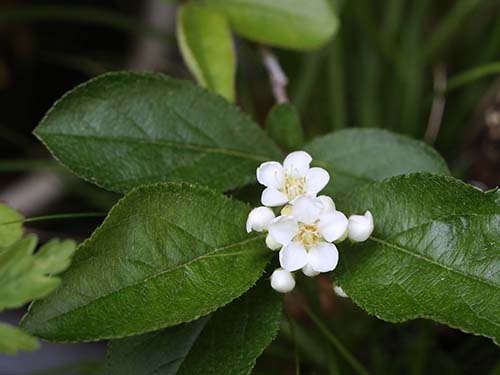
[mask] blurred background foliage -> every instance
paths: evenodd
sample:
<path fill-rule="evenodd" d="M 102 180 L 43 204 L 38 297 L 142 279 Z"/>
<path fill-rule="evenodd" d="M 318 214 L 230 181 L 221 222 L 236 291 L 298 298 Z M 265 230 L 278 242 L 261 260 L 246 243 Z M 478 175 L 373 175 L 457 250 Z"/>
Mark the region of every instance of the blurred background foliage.
<path fill-rule="evenodd" d="M 455 175 L 484 188 L 498 185 L 500 180 L 500 0 L 378 0 L 336 0 L 331 3 L 340 18 L 340 27 L 335 37 L 319 51 L 296 52 L 274 49 L 289 78 L 289 95 L 299 112 L 307 138 L 346 127 L 379 127 L 425 139 L 446 157 Z M 107 210 L 118 197 L 78 180 L 56 165 L 30 133 L 53 102 L 75 85 L 104 72 L 123 69 L 160 71 L 176 77 L 191 79 L 178 50 L 175 34 L 176 4 L 154 0 L 141 1 L 53 0 L 3 0 L 0 6 L 0 199 L 20 203 L 19 209 L 26 215 Z M 348 358 L 353 357 L 375 374 L 500 374 L 500 351 L 490 340 L 471 336 L 428 321 L 416 321 L 406 324 L 388 324 L 369 316 L 345 299 L 335 296 L 327 278 L 298 282 L 306 286 L 286 298 L 286 316 L 280 336 L 258 361 L 255 374 L 294 374 L 299 362 L 302 374 L 357 374 L 356 365 Z M 238 59 L 236 103 L 263 125 L 273 102 L 268 78 L 255 45 L 236 37 Z M 99 343 L 90 347 L 78 344 L 63 350 L 81 353 L 49 361 L 46 356 L 60 357 L 61 346 L 46 346 L 41 351 L 11 359 L 0 357 L 0 373 L 27 372 L 64 364 L 59 373 L 100 373 L 100 364 L 68 366 L 68 360 L 99 361 L 105 350 Z M 31 224 L 29 230 L 46 239 L 54 236 L 84 239 L 99 222 L 98 218 Z M 45 195 L 31 193 L 47 188 Z M 320 324 L 315 324 L 315 317 L 320 317 Z M 1 318 L 18 319 L 9 315 Z"/>

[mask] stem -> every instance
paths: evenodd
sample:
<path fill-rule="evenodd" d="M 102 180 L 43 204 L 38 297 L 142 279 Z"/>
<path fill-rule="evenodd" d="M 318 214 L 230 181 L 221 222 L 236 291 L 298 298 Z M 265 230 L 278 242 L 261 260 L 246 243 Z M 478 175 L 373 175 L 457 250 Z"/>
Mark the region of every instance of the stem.
<path fill-rule="evenodd" d="M 358 374 L 365 375 L 369 375 L 368 371 L 349 351 L 341 342 L 337 337 L 333 335 L 330 331 L 323 323 L 319 317 L 306 305 L 302 306 L 302 308 L 307 314 L 326 339 L 332 343 L 339 353 L 352 367 Z"/>
<path fill-rule="evenodd" d="M 282 68 L 277 58 L 270 49 L 262 46 L 259 48 L 261 55 L 263 63 L 268 73 L 273 94 L 277 103 L 280 104 L 285 103 L 289 101 L 287 93 L 287 89 L 288 81 L 287 77 Z"/>
<path fill-rule="evenodd" d="M 440 130 L 446 102 L 446 99 L 443 93 L 446 89 L 447 84 L 446 71 L 445 67 L 442 65 L 438 65 L 434 70 L 434 90 L 436 93 L 433 100 L 430 114 L 426 131 L 424 137 L 425 141 L 430 144 L 433 144 L 436 140 Z"/>
<path fill-rule="evenodd" d="M 295 367 L 295 375 L 300 375 L 300 358 L 298 350 L 297 340 L 293 323 L 292 319 L 288 313 L 285 313 L 290 329 L 291 335 L 294 343 L 294 347 Z"/>
<path fill-rule="evenodd" d="M 90 212 L 88 213 L 74 213 L 60 214 L 46 215 L 27 218 L 23 219 L 0 223 L 0 225 L 6 225 L 18 223 L 24 223 L 41 221 L 52 220 L 64 219 L 71 218 L 85 218 L 102 217 L 107 215 L 103 212 Z"/>

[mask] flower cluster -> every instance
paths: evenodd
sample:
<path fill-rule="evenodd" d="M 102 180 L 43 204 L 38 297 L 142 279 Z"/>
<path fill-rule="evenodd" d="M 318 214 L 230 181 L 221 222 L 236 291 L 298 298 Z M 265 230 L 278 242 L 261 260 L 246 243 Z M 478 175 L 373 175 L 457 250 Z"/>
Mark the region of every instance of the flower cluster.
<path fill-rule="evenodd" d="M 316 196 L 328 183 L 330 179 L 328 172 L 322 168 L 310 167 L 312 157 L 304 151 L 297 151 L 288 155 L 282 164 L 274 161 L 263 163 L 257 170 L 257 181 L 266 187 L 261 198 L 263 206 L 253 209 L 249 214 L 246 225 L 247 231 L 268 232 L 265 242 L 269 249 L 279 251 L 279 259 L 281 267 L 274 271 L 271 278 L 271 285 L 275 290 L 285 293 L 291 291 L 295 286 L 294 272 L 300 270 L 307 276 L 311 277 L 334 270 L 338 264 L 339 253 L 335 244 L 348 239 L 358 242 L 365 241 L 373 232 L 373 219 L 369 210 L 363 215 L 353 215 L 348 218 L 341 212 L 337 210 L 332 199 L 326 195 Z M 280 213 L 277 217 L 273 208 Z"/>

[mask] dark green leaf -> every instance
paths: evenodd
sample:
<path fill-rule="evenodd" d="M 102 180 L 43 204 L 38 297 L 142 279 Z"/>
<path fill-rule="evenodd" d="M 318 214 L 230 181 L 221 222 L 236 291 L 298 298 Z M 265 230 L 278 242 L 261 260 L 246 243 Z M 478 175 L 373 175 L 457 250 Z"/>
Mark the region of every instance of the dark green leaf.
<path fill-rule="evenodd" d="M 54 290 L 60 283 L 59 278 L 51 276 L 64 270 L 69 264 L 71 256 L 75 248 L 74 241 L 62 241 L 54 240 L 41 247 L 38 253 L 33 255 L 37 242 L 37 237 L 33 235 L 29 235 L 24 238 L 16 242 L 3 250 L 0 254 L 0 311 L 9 308 L 17 308 L 34 299 L 44 297 Z"/>
<path fill-rule="evenodd" d="M 355 188 L 376 180 L 381 180 L 387 177 L 416 172 L 429 172 L 439 174 L 449 174 L 446 163 L 436 151 L 424 143 L 405 136 L 378 129 L 345 129 L 316 139 L 306 145 L 305 150 L 311 153 L 317 165 L 326 169 L 330 172 L 331 180 L 324 193 L 337 197 L 351 191 Z"/>
<path fill-rule="evenodd" d="M 329 40 L 337 30 L 338 20 L 327 0 L 272 0 L 204 0 L 203 2 L 223 12 L 229 20 L 233 30 L 239 34 L 253 41 L 275 46 L 294 49 L 307 49 L 318 48 Z"/>
<path fill-rule="evenodd" d="M 177 21 L 177 35 L 179 46 L 185 61 L 199 84 L 215 91 L 230 101 L 234 101 L 236 58 L 228 22 L 223 14 L 210 8 L 193 4 L 184 4 L 179 10 Z"/>
<path fill-rule="evenodd" d="M 15 355 L 18 350 L 31 351 L 35 350 L 39 348 L 39 344 L 37 340 L 33 337 L 27 334 L 21 330 L 15 327 L 0 322 L 0 353 L 3 353 L 11 355 Z"/>
<path fill-rule="evenodd" d="M 111 343 L 108 358 L 108 374 L 137 375 L 202 374 L 206 375 L 241 374 L 248 374 L 255 365 L 255 360 L 271 342 L 277 334 L 281 317 L 281 298 L 269 285 L 267 281 L 263 282 L 229 305 L 208 316 L 192 322 L 145 335 L 118 340 Z"/>
<path fill-rule="evenodd" d="M 160 74 L 110 73 L 99 77 L 79 86 L 64 96 L 48 113 L 35 132 L 59 161 L 82 178 L 113 191 L 124 192 L 140 185 L 164 181 L 184 181 L 195 182 L 225 191 L 255 181 L 255 170 L 261 162 L 282 157 L 276 146 L 257 125 L 222 98 L 189 82 L 172 79 Z"/>
<path fill-rule="evenodd" d="M 8 246 L 12 244 L 16 241 L 21 238 L 22 232 L 22 215 L 13 209 L 1 203 L 0 204 L 0 247 L 4 247 Z"/>
<path fill-rule="evenodd" d="M 335 273 L 337 281 L 351 298 L 365 310 L 385 320 L 397 322 L 420 317 L 431 319 L 468 332 L 493 338 L 496 343 L 500 342 L 500 229 L 500 206 L 488 195 L 451 177 L 423 174 L 396 177 L 362 187 L 345 201 L 344 210 L 349 213 L 360 213 L 370 209 L 374 217 L 375 229 L 373 236 L 366 242 L 342 251 L 340 265 Z"/>
<path fill-rule="evenodd" d="M 193 320 L 209 313 L 233 300 L 251 287 L 260 276 L 271 254 L 265 247 L 262 236 L 249 236 L 244 229 L 249 207 L 208 189 L 185 184 L 170 183 L 144 187 L 133 190 L 112 209 L 103 224 L 77 251 L 71 267 L 64 273 L 62 286 L 48 298 L 34 303 L 23 321 L 23 326 L 30 332 L 45 339 L 57 341 L 82 341 L 121 337 L 147 332 Z"/>
<path fill-rule="evenodd" d="M 275 142 L 286 150 L 295 150 L 302 146 L 304 142 L 304 135 L 299 115 L 295 107 L 289 103 L 285 103 L 283 104 L 279 104 L 273 107 L 266 120 L 266 129 L 268 134 Z"/>

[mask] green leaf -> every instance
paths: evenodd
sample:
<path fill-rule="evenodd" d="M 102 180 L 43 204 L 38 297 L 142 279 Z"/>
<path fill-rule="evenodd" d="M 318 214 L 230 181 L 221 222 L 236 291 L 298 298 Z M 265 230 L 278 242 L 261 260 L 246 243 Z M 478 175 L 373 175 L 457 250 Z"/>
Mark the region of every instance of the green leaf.
<path fill-rule="evenodd" d="M 369 209 L 374 216 L 375 230 L 370 240 L 342 251 L 339 266 L 335 273 L 336 280 L 355 303 L 370 313 L 386 321 L 399 322 L 420 317 L 431 319 L 468 332 L 492 338 L 500 343 L 500 227 L 500 207 L 491 196 L 450 177 L 426 174 L 414 174 L 396 177 L 367 185 L 351 195 L 342 209 L 349 213 L 361 213 Z"/>
<path fill-rule="evenodd" d="M 256 359 L 271 342 L 277 334 L 281 317 L 281 298 L 269 285 L 268 281 L 263 281 L 236 301 L 210 315 L 192 322 L 152 333 L 111 342 L 108 354 L 108 374 L 130 375 L 177 374 L 202 374 L 206 375 L 239 374 L 249 374 L 255 363 Z"/>
<path fill-rule="evenodd" d="M 8 246 L 12 244 L 16 241 L 21 238 L 22 234 L 22 215 L 13 209 L 9 207 L 4 204 L 0 203 L 0 247 L 4 247 Z"/>
<path fill-rule="evenodd" d="M 18 350 L 31 351 L 39 349 L 39 343 L 35 338 L 31 336 L 19 329 L 10 325 L 0 322 L 0 353 L 3 353 L 11 355 L 15 355 Z"/>
<path fill-rule="evenodd" d="M 328 0 L 272 0 L 205 0 L 201 2 L 211 6 L 224 13 L 228 19 L 234 31 L 244 37 L 260 43 L 281 47 L 300 50 L 305 49 L 312 49 L 320 47 L 330 39 L 338 28 L 338 20 Z"/>
<path fill-rule="evenodd" d="M 4 249 L 0 254 L 0 311 L 9 308 L 17 308 L 36 298 L 41 298 L 47 295 L 51 292 L 58 286 L 60 282 L 59 278 L 51 276 L 64 270 L 69 264 L 75 245 L 73 241 L 62 241 L 54 240 L 41 247 L 38 253 L 33 255 L 37 242 L 37 237 L 33 235 L 29 235 Z"/>
<path fill-rule="evenodd" d="M 185 4 L 180 7 L 177 19 L 177 37 L 181 53 L 186 63 L 200 85 L 211 89 L 223 96 L 230 101 L 234 101 L 235 91 L 235 84 L 236 58 L 231 33 L 228 22 L 223 14 L 210 8 L 193 4 Z"/>
<path fill-rule="evenodd" d="M 266 129 L 268 134 L 275 142 L 286 150 L 292 150 L 300 148 L 304 142 L 304 135 L 298 111 L 296 109 L 291 103 L 282 103 L 274 106 L 268 115 L 266 121 Z"/>
<path fill-rule="evenodd" d="M 255 181 L 255 169 L 264 161 L 282 158 L 279 150 L 257 125 L 222 98 L 189 82 L 172 79 L 160 74 L 112 73 L 103 75 L 75 88 L 58 101 L 35 130 L 35 134 L 42 140 L 60 162 L 81 177 L 100 186 L 114 191 L 125 192 L 140 185 L 166 181 L 184 181 L 193 182 L 226 191 Z"/>
<path fill-rule="evenodd" d="M 246 233 L 245 224 L 249 209 L 246 205 L 207 189 L 186 184 L 169 183 L 143 187 L 133 190 L 112 209 L 102 225 L 90 238 L 80 246 L 69 269 L 64 273 L 62 286 L 48 298 L 34 303 L 22 323 L 27 331 L 45 339 L 57 341 L 82 341 L 115 338 L 147 332 L 193 320 L 209 313 L 233 300 L 250 288 L 261 275 L 272 253 L 264 246 L 263 235 L 251 236 Z"/>
<path fill-rule="evenodd" d="M 418 172 L 428 172 L 448 175 L 449 171 L 444 160 L 434 149 L 424 143 L 405 136 L 396 134 L 380 129 L 346 129 L 320 137 L 307 144 L 304 149 L 312 155 L 316 164 L 328 170 L 332 179 L 323 192 L 328 195 L 336 197 L 346 194 L 354 189 L 370 182 L 402 174 Z"/>

